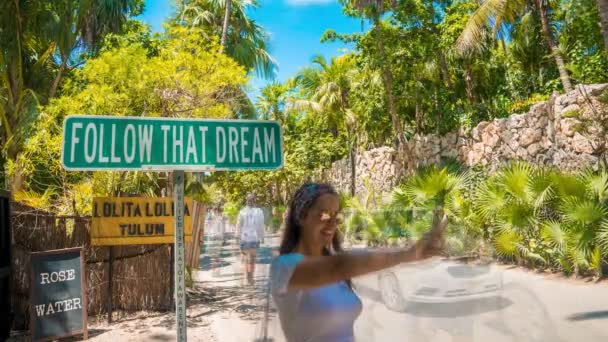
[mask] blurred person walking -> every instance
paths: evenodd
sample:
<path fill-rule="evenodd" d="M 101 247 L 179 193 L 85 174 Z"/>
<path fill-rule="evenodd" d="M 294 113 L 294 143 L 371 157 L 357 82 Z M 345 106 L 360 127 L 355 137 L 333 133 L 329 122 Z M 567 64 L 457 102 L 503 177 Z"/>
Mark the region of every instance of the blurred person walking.
<path fill-rule="evenodd" d="M 246 205 L 239 213 L 237 223 L 237 238 L 240 244 L 241 258 L 241 263 L 244 274 L 243 281 L 250 285 L 254 284 L 255 265 L 257 254 L 257 250 L 264 241 L 265 233 L 265 220 L 263 211 L 256 206 L 256 196 L 254 192 L 247 196 Z"/>

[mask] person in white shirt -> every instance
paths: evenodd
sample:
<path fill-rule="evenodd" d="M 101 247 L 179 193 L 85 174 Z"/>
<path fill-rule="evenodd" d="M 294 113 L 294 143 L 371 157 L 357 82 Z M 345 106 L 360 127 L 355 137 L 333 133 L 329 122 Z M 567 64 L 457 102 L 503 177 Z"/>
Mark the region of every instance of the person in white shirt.
<path fill-rule="evenodd" d="M 237 223 L 237 237 L 240 241 L 241 259 L 242 267 L 244 271 L 244 279 L 249 285 L 253 285 L 254 281 L 255 263 L 256 262 L 257 250 L 264 239 L 265 231 L 265 221 L 263 211 L 259 208 L 255 206 L 255 194 L 251 193 L 247 198 L 246 206 L 239 212 Z"/>

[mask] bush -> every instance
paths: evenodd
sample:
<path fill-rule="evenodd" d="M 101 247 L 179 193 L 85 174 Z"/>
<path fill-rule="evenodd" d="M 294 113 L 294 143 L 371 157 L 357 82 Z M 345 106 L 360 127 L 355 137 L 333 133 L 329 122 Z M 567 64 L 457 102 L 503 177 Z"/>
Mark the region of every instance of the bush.
<path fill-rule="evenodd" d="M 449 255 L 477 254 L 488 255 L 528 267 L 557 270 L 569 274 L 603 276 L 603 270 L 608 261 L 608 172 L 604 170 L 569 173 L 519 162 L 515 162 L 504 166 L 494 173 L 489 175 L 485 170 L 465 170 L 453 167 L 426 167 L 409 177 L 406 182 L 394 190 L 392 202 L 376 211 L 352 199 L 348 201 L 351 212 L 345 230 L 348 238 L 364 238 L 369 245 L 388 245 L 398 241 L 419 238 L 431 225 L 433 214 L 439 211 L 448 215 L 447 246 Z"/>
<path fill-rule="evenodd" d="M 233 202 L 227 202 L 224 206 L 224 214 L 228 219 L 229 223 L 233 225 L 237 223 L 238 215 L 241 207 L 242 206 L 238 204 Z"/>

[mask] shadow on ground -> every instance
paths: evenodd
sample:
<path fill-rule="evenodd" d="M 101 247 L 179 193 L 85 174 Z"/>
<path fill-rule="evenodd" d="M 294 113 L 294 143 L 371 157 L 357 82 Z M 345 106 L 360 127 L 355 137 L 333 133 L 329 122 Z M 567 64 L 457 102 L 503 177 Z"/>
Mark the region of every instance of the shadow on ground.
<path fill-rule="evenodd" d="M 208 310 L 206 314 L 218 311 L 223 312 L 234 312 L 238 313 L 241 319 L 258 321 L 263 315 L 267 299 L 266 291 L 264 291 L 268 279 L 264 276 L 260 276 L 255 278 L 256 286 L 243 286 L 237 285 L 225 286 L 213 286 L 212 283 L 205 283 L 200 285 L 196 285 L 194 289 L 188 293 L 189 300 L 188 305 L 204 305 Z"/>
<path fill-rule="evenodd" d="M 454 303 L 445 303 L 433 304 L 409 302 L 406 306 L 404 312 L 415 316 L 424 317 L 451 318 L 477 315 L 489 312 L 503 310 L 514 303 L 508 299 L 501 297 L 492 297 L 488 298 L 462 301 Z"/>

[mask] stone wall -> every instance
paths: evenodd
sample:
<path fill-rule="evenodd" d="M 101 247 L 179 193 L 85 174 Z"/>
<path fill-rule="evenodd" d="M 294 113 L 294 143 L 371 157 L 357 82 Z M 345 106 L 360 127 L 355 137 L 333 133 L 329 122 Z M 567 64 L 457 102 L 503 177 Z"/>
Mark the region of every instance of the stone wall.
<path fill-rule="evenodd" d="M 599 142 L 605 138 L 593 133 L 598 129 L 587 129 L 585 133 L 579 129 L 582 119 L 597 120 L 598 116 L 608 115 L 608 107 L 598 98 L 608 92 L 608 84 L 579 86 L 574 91 L 558 96 L 547 102 L 542 102 L 532 106 L 528 113 L 511 115 L 511 117 L 480 123 L 472 129 L 462 129 L 441 136 L 433 135 L 415 136 L 409 143 L 408 149 L 413 152 L 417 165 L 439 163 L 444 158 L 455 158 L 467 166 L 483 165 L 493 169 L 508 161 L 521 160 L 543 165 L 551 165 L 563 170 L 575 170 L 590 166 L 597 167 Z M 397 152 L 392 147 L 382 147 L 357 154 L 356 160 L 357 193 L 365 192 L 366 183 L 383 192 L 389 191 L 400 179 L 404 170 L 399 166 Z M 324 177 L 342 191 L 350 191 L 350 162 L 346 159 L 335 162 L 330 170 L 326 170 Z"/>
<path fill-rule="evenodd" d="M 357 193 L 365 192 L 368 183 L 380 192 L 389 192 L 397 182 L 402 172 L 399 168 L 398 164 L 396 151 L 391 147 L 382 147 L 371 150 L 356 155 L 356 166 L 355 170 Z M 327 180 L 342 192 L 350 192 L 351 176 L 351 171 L 350 162 L 347 158 L 333 163 L 332 168 L 326 171 L 324 177 Z"/>

